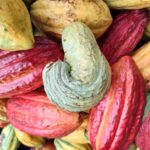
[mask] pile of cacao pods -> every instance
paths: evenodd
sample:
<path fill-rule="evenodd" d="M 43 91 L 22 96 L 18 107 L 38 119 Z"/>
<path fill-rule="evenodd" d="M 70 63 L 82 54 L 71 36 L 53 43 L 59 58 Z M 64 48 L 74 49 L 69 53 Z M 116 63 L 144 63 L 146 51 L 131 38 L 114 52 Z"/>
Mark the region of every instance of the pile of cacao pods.
<path fill-rule="evenodd" d="M 150 150 L 150 46 L 150 0 L 14 0 L 0 0 L 0 125 L 1 129 L 0 140 L 0 150 L 103 150 Z"/>

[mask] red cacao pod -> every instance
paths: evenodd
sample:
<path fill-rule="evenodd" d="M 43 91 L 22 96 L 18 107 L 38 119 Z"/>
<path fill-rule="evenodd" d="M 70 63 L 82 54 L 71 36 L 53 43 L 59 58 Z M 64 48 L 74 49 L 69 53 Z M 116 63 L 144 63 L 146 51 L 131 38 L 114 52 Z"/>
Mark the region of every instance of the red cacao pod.
<path fill-rule="evenodd" d="M 29 92 L 38 88 L 43 85 L 42 78 L 42 73 L 43 69 L 47 63 L 56 61 L 63 58 L 63 54 L 58 45 L 54 42 L 45 37 L 35 37 L 36 43 L 35 42 L 35 47 L 32 49 L 27 51 L 11 52 L 0 50 L 0 98 L 6 98 L 11 97 L 15 95 L 19 95 L 20 94 Z"/>
<path fill-rule="evenodd" d="M 146 101 L 145 91 L 144 80 L 135 63 L 130 56 L 124 56 L 116 63 L 112 67 L 112 82 L 110 88 L 102 101 L 91 110 L 88 129 L 89 138 L 92 145 L 95 150 L 126 150 L 130 145 L 133 141 L 135 137 L 140 126 L 143 114 Z"/>
<path fill-rule="evenodd" d="M 9 122 L 6 112 L 6 108 L 7 100 L 5 99 L 1 99 L 0 102 L 0 128 L 2 128 L 8 124 Z"/>
<path fill-rule="evenodd" d="M 9 120 L 13 126 L 23 131 L 32 135 L 36 135 L 38 136 L 52 138 L 61 137 L 66 135 L 72 132 L 77 128 L 79 127 L 82 122 L 82 118 L 80 114 L 79 113 L 75 113 L 62 110 L 62 109 L 58 108 L 49 101 L 45 93 L 43 92 L 31 92 L 33 93 L 24 94 L 14 97 L 13 97 L 8 100 L 7 107 L 7 113 Z"/>
<path fill-rule="evenodd" d="M 113 23 L 112 24 L 108 30 L 102 37 L 100 40 L 100 45 L 99 43 L 100 48 L 106 57 L 110 64 L 111 64 L 115 63 L 118 59 L 130 53 L 136 46 L 142 37 L 148 20 L 148 16 L 145 10 L 131 10 L 133 11 L 128 11 L 117 15 L 114 19 Z"/>

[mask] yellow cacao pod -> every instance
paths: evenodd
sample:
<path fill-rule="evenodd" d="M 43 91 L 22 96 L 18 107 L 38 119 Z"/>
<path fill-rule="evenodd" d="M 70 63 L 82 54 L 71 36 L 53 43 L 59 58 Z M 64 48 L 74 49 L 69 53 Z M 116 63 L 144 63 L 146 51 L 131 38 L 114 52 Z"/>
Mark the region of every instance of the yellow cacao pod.
<path fill-rule="evenodd" d="M 110 8 L 115 9 L 137 9 L 146 8 L 150 7 L 150 0 L 104 0 L 108 5 Z"/>
<path fill-rule="evenodd" d="M 140 48 L 134 53 L 133 58 L 141 72 L 144 78 L 146 83 L 148 83 L 149 86 L 150 78 L 150 42 L 149 42 L 147 43 Z M 148 90 L 149 90 L 149 89 L 147 86 Z"/>
<path fill-rule="evenodd" d="M 34 45 L 34 38 L 32 33 L 32 29 L 30 17 L 27 9 L 25 6 L 25 5 L 22 0 L 15 0 L 15 2 L 12 0 L 0 0 L 0 49 L 12 51 L 24 50 L 32 48 Z"/>
<path fill-rule="evenodd" d="M 75 130 L 75 131 L 68 135 L 60 139 L 62 139 L 66 141 L 74 143 L 83 144 L 89 143 L 89 141 L 86 133 L 87 129 L 86 131 L 88 123 L 88 115 L 86 116 L 84 116 L 84 118 L 83 122 L 80 127 Z"/>
<path fill-rule="evenodd" d="M 49 35 L 50 34 L 57 37 L 60 37 L 65 26 L 75 21 L 80 21 L 84 23 L 90 27 L 96 37 L 100 37 L 106 30 L 110 25 L 112 21 L 112 18 L 109 9 L 105 3 L 101 0 L 64 0 L 54 0 L 38 0 L 32 4 L 30 13 L 31 15 L 32 21 L 35 25 L 38 28 L 44 32 Z"/>
<path fill-rule="evenodd" d="M 45 142 L 44 138 L 31 135 L 24 132 L 16 128 L 14 128 L 16 136 L 19 141 L 26 146 L 31 147 L 42 147 L 43 146 Z"/>

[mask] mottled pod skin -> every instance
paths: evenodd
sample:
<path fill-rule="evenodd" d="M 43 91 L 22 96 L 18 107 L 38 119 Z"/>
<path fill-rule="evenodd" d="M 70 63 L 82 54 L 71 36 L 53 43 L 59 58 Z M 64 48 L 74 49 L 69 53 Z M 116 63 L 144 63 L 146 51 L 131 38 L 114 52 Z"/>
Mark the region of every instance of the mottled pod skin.
<path fill-rule="evenodd" d="M 15 134 L 17 138 L 20 142 L 21 143 L 26 146 L 31 147 L 42 147 L 45 143 L 45 139 L 41 137 L 31 135 L 16 128 L 14 128 L 15 132 Z"/>
<path fill-rule="evenodd" d="M 0 150 L 17 150 L 20 145 L 20 143 L 15 135 L 14 129 L 12 125 L 8 124 L 10 125 L 5 126 L 2 131 L 0 135 Z"/>
<path fill-rule="evenodd" d="M 96 105 L 91 111 L 89 121 L 88 127 L 88 131 L 89 139 L 92 145 L 94 150 L 126 150 L 132 143 L 135 137 L 140 126 L 143 114 L 146 101 L 145 92 L 144 80 L 132 58 L 128 56 L 124 56 L 116 63 L 112 67 L 112 82 L 110 87 L 108 91 L 103 100 Z"/>
<path fill-rule="evenodd" d="M 6 112 L 6 108 L 7 100 L 5 99 L 1 99 L 0 102 L 0 128 L 2 128 L 8 124 L 9 122 Z"/>
<path fill-rule="evenodd" d="M 131 50 L 132 52 L 142 37 L 144 32 L 145 26 L 146 28 L 148 18 L 147 14 L 145 10 L 131 10 L 133 11 L 128 11 L 118 14 L 114 19 L 112 24 L 105 34 L 103 35 L 99 41 L 99 44 L 100 48 L 104 54 L 111 65 L 117 61 L 117 60 L 123 56 L 130 54 Z"/>
<path fill-rule="evenodd" d="M 47 64 L 43 71 L 43 78 L 44 88 L 49 99 L 56 105 L 64 109 L 75 112 L 85 111 L 91 108 L 101 100 L 106 92 L 110 85 L 111 79 L 111 72 L 110 67 L 106 59 L 100 50 L 94 36 L 89 28 L 84 24 L 80 22 L 74 22 L 67 26 L 64 30 L 62 36 L 63 51 L 65 52 L 64 61 L 59 61 L 55 63 L 51 63 Z"/>
<path fill-rule="evenodd" d="M 115 9 L 137 9 L 146 8 L 150 7 L 150 1 L 148 0 L 104 0 L 110 8 Z"/>
<path fill-rule="evenodd" d="M 49 101 L 45 93 L 43 92 L 31 92 L 33 93 L 23 94 L 16 97 L 13 97 L 8 101 L 7 106 L 7 113 L 9 120 L 13 126 L 29 134 L 44 137 L 51 138 L 55 138 L 64 136 L 72 132 L 77 128 L 79 127 L 82 122 L 82 118 L 80 114 L 66 111 L 63 110 L 58 108 Z"/>
<path fill-rule="evenodd" d="M 141 72 L 145 80 L 146 86 L 146 90 L 149 91 L 150 89 L 150 66 L 149 68 L 150 64 L 150 58 L 149 60 L 150 56 L 150 42 L 149 42 L 145 44 L 140 48 L 136 51 L 135 52 L 133 55 L 133 58 Z"/>
<path fill-rule="evenodd" d="M 54 42 L 44 37 L 35 37 L 36 42 L 34 48 L 30 50 L 26 51 L 16 52 L 11 52 L 0 50 L 0 99 L 5 98 L 11 97 L 15 95 L 17 95 L 35 90 L 35 89 L 40 87 L 43 84 L 42 79 L 42 72 L 45 65 L 49 62 L 54 62 L 58 60 L 63 58 L 63 53 L 60 49 L 58 45 Z"/>
<path fill-rule="evenodd" d="M 92 150 L 92 149 L 89 144 L 85 144 L 73 143 L 60 139 L 55 139 L 54 142 L 56 149 L 57 150 Z"/>
<path fill-rule="evenodd" d="M 93 32 L 95 36 L 96 37 L 100 37 L 107 29 L 110 25 L 112 21 L 112 19 L 110 11 L 107 5 L 101 0 L 70 0 L 60 0 L 37 0 L 32 4 L 30 12 L 31 16 L 31 19 L 35 26 L 37 27 L 45 33 L 49 35 L 53 35 L 60 38 L 63 31 L 65 27 L 71 23 L 76 21 L 80 21 L 86 24 Z"/>

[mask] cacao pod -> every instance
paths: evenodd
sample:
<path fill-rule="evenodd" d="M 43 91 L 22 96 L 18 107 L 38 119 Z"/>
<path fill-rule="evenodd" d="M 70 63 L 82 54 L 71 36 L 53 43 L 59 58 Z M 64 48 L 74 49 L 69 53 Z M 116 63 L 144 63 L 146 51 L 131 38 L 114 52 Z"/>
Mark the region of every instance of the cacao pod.
<path fill-rule="evenodd" d="M 132 143 L 135 137 L 140 126 L 143 114 L 146 101 L 145 92 L 144 80 L 132 58 L 128 56 L 124 56 L 116 63 L 112 67 L 112 82 L 110 87 L 108 91 L 103 100 L 96 105 L 91 111 L 89 121 L 88 127 L 88 131 L 89 139 L 92 145 L 95 150 L 127 150 Z"/>
<path fill-rule="evenodd" d="M 56 150 L 54 145 L 55 144 L 51 142 L 47 142 L 42 148 L 33 148 L 30 150 Z"/>
<path fill-rule="evenodd" d="M 2 128 L 8 124 L 9 122 L 6 112 L 6 106 L 7 100 L 5 99 L 1 99 L 0 102 L 0 128 Z"/>
<path fill-rule="evenodd" d="M 30 147 L 42 147 L 43 146 L 45 142 L 44 138 L 31 135 L 24 132 L 16 128 L 14 128 L 15 132 L 15 134 L 18 140 L 24 145 Z"/>
<path fill-rule="evenodd" d="M 38 0 L 32 4 L 30 13 L 31 15 L 31 19 L 35 26 L 44 32 L 49 35 L 53 35 L 57 37 L 61 37 L 62 32 L 65 27 L 66 26 L 72 22 L 79 21 L 83 22 L 89 26 L 93 32 L 96 37 L 100 37 L 107 29 L 110 25 L 112 21 L 112 19 L 108 6 L 101 0 L 94 1 L 92 0 L 71 0 L 73 1 L 67 0 L 63 1 L 57 0 L 53 1 L 53 0 Z"/>
<path fill-rule="evenodd" d="M 15 95 L 17 95 L 35 90 L 35 89 L 40 87 L 43 83 L 42 78 L 42 71 L 45 65 L 49 62 L 53 62 L 59 60 L 57 59 L 62 59 L 63 55 L 63 54 L 56 43 L 44 37 L 36 37 L 36 43 L 35 48 L 32 49 L 27 51 L 16 52 L 12 52 L 4 51 L 0 50 L 0 99 L 5 98 L 11 97 Z"/>
<path fill-rule="evenodd" d="M 84 144 L 89 143 L 89 141 L 86 133 L 87 129 L 88 120 L 88 116 L 86 116 L 88 115 L 84 116 L 84 119 L 82 123 L 79 128 L 78 128 L 73 132 L 70 134 L 66 136 L 61 138 L 63 140 L 67 141 L 68 142 L 80 144 Z"/>
<path fill-rule="evenodd" d="M 57 150 L 92 150 L 90 146 L 91 145 L 85 144 L 83 144 L 71 143 L 61 139 L 55 139 L 54 142 L 56 149 Z"/>
<path fill-rule="evenodd" d="M 14 129 L 12 125 L 8 124 L 10 125 L 8 125 L 5 127 L 3 129 L 0 135 L 0 150 L 17 150 L 19 148 L 20 144 L 20 143 L 17 139 L 15 135 Z"/>
<path fill-rule="evenodd" d="M 104 0 L 110 8 L 115 9 L 137 9 L 146 8 L 150 7 L 150 1 L 148 0 Z"/>
<path fill-rule="evenodd" d="M 150 56 L 150 42 L 147 43 L 140 48 L 134 53 L 133 58 L 136 63 L 136 64 L 140 70 L 144 78 L 147 85 L 147 90 L 150 90 L 150 68 L 149 66 L 150 62 L 150 58 L 149 60 Z"/>
<path fill-rule="evenodd" d="M 82 122 L 82 117 L 79 113 L 75 113 L 62 110 L 58 108 L 49 101 L 45 93 L 43 92 L 31 92 L 31 93 L 19 95 L 20 96 L 13 97 L 8 100 L 7 107 L 7 114 L 10 121 L 13 126 L 29 134 L 44 137 L 51 138 L 55 138 L 64 136 L 74 131 L 75 129 L 79 127 Z"/>
<path fill-rule="evenodd" d="M 15 0 L 15 2 L 11 0 L 0 0 L 0 7 L 1 5 L 0 14 L 0 49 L 11 51 L 23 50 L 27 50 L 33 47 L 34 45 L 34 38 L 32 33 L 32 29 L 30 17 L 27 9 L 22 0 Z"/>
<path fill-rule="evenodd" d="M 150 38 L 150 8 L 149 11 L 149 18 L 147 26 L 145 32 L 146 37 Z"/>
<path fill-rule="evenodd" d="M 123 56 L 130 54 L 131 51 L 134 50 L 134 49 L 142 37 L 147 23 L 148 18 L 147 14 L 145 10 L 135 10 L 131 11 L 127 11 L 123 13 L 119 14 L 115 17 L 113 22 L 109 29 L 108 30 L 102 37 L 99 44 L 100 48 L 106 57 L 110 64 L 112 64 L 116 62 L 117 60 Z"/>
<path fill-rule="evenodd" d="M 51 63 L 47 64 L 43 71 L 43 81 L 45 90 L 50 100 L 56 105 L 64 109 L 75 112 L 85 111 L 91 108 L 102 99 L 110 85 L 111 79 L 111 72 L 110 67 L 107 61 L 99 49 L 98 45 L 90 29 L 84 24 L 80 22 L 74 22 L 67 26 L 64 30 L 62 36 L 62 41 L 63 47 L 65 54 L 65 61 L 59 61 L 55 63 Z"/>

